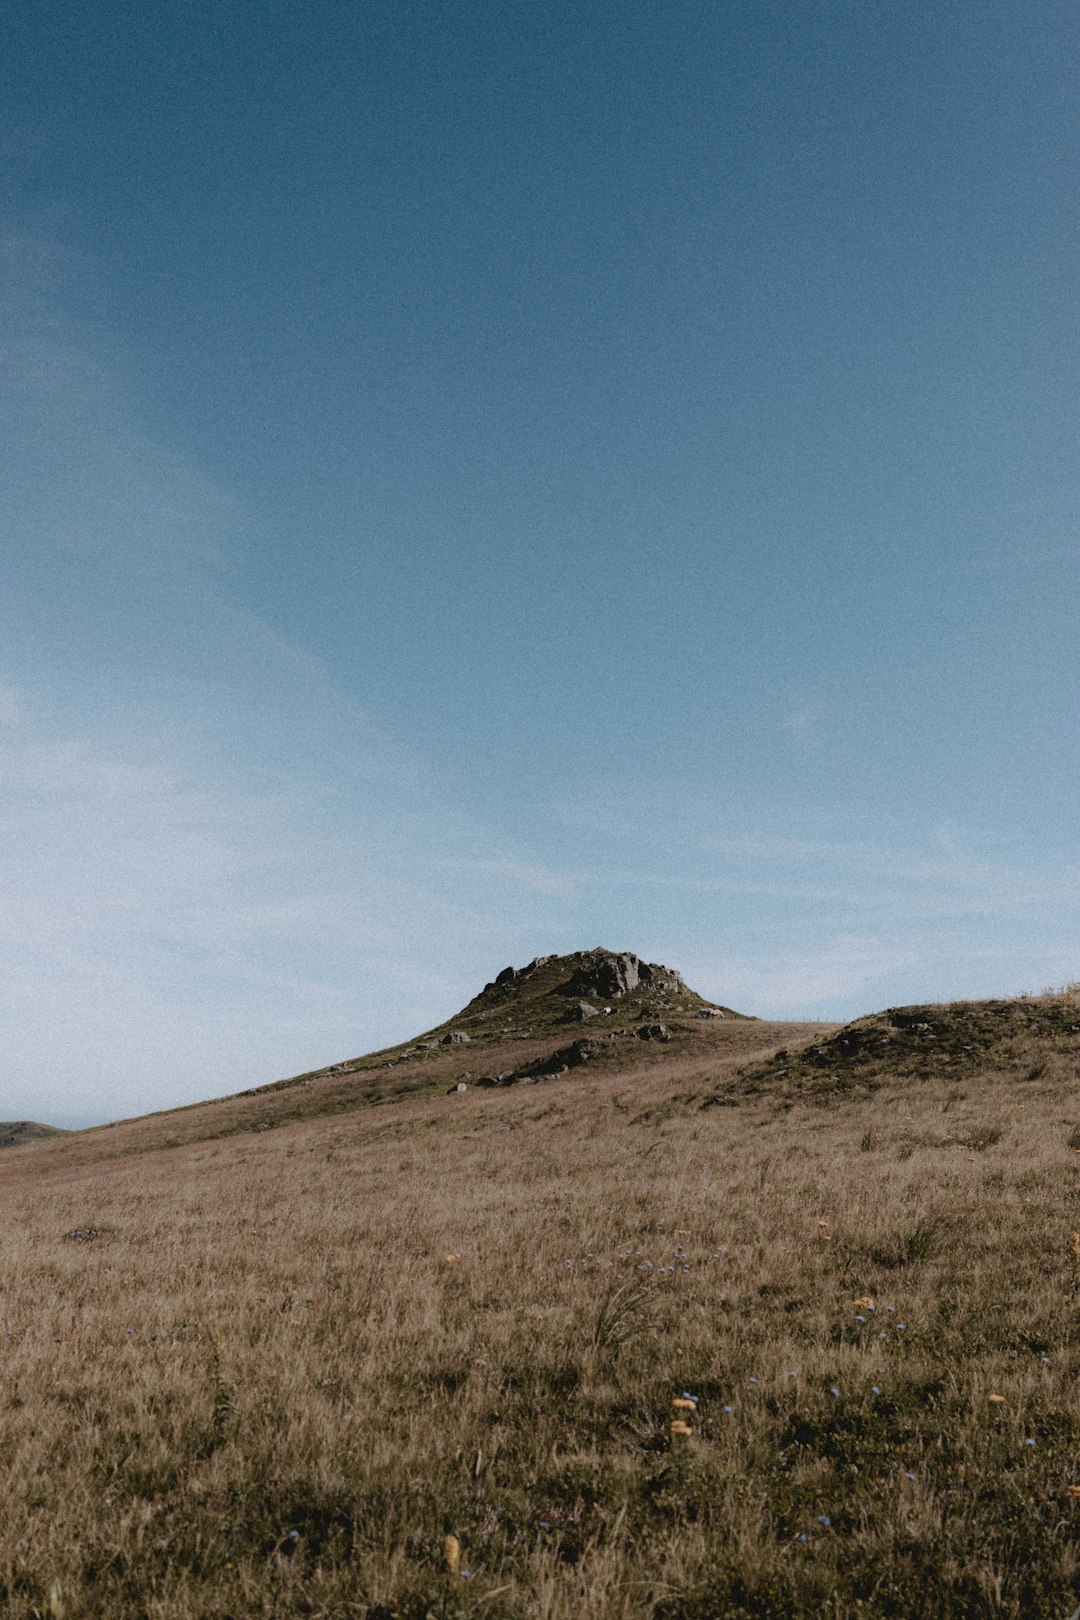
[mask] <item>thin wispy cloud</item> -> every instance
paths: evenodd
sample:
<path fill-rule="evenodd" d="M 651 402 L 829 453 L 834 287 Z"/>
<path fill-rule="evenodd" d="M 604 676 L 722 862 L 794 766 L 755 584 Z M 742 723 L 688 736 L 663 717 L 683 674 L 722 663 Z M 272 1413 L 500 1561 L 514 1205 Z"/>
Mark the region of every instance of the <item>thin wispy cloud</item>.
<path fill-rule="evenodd" d="M 830 704 L 810 694 L 799 694 L 790 700 L 779 722 L 780 729 L 793 749 L 799 752 L 807 752 L 821 747 L 827 741 L 831 712 Z"/>
<path fill-rule="evenodd" d="M 479 878 L 503 880 L 517 889 L 568 901 L 576 896 L 583 880 L 580 874 L 560 872 L 550 868 L 506 860 L 483 858 L 470 859 L 437 858 L 413 860 L 409 864 Z"/>
<path fill-rule="evenodd" d="M 470 893 L 470 877 L 483 871 L 521 877 L 541 895 L 553 892 L 540 871 L 483 858 L 494 840 L 419 757 L 389 737 L 319 658 L 252 610 L 241 591 L 250 514 L 180 457 L 157 448 L 142 429 L 124 379 L 124 358 L 66 314 L 56 288 L 70 272 L 42 242 L 9 239 L 5 245 L 7 369 L 0 383 L 0 411 L 20 428 L 2 520 L 20 561 L 19 586 L 0 605 L 4 651 L 0 679 L 0 1026 L 0 1114 L 111 1115 L 228 1090 L 380 1045 L 453 1010 L 487 971 L 507 924 Z"/>

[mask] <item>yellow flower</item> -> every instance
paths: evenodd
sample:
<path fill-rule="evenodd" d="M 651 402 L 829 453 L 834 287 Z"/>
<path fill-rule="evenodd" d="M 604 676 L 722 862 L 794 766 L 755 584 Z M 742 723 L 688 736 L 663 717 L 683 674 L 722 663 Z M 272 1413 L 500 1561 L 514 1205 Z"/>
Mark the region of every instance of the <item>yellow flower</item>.
<path fill-rule="evenodd" d="M 856 1307 L 867 1308 L 875 1306 L 875 1299 L 871 1296 L 862 1296 L 852 1301 Z"/>
<path fill-rule="evenodd" d="M 692 1428 L 687 1424 L 680 1420 L 673 1420 L 670 1425 L 672 1436 L 691 1436 L 693 1432 Z"/>
<path fill-rule="evenodd" d="M 987 1398 L 989 1403 L 1000 1404 L 1005 1404 L 1006 1398 L 1000 1394 L 990 1393 Z"/>
<path fill-rule="evenodd" d="M 453 1264 L 460 1260 L 461 1256 L 459 1253 L 447 1253 L 444 1258 L 444 1264 Z"/>
<path fill-rule="evenodd" d="M 696 1410 L 696 1402 L 692 1400 L 683 1398 L 674 1398 L 672 1404 L 673 1408 L 692 1411 Z"/>
<path fill-rule="evenodd" d="M 461 1547 L 458 1538 L 453 1535 L 449 1535 L 444 1539 L 443 1549 L 444 1559 L 448 1572 L 452 1575 L 458 1575 L 460 1565 Z"/>
<path fill-rule="evenodd" d="M 1073 1499 L 1080 1499 L 1080 1484 L 1071 1484 L 1066 1487 L 1066 1497 Z"/>

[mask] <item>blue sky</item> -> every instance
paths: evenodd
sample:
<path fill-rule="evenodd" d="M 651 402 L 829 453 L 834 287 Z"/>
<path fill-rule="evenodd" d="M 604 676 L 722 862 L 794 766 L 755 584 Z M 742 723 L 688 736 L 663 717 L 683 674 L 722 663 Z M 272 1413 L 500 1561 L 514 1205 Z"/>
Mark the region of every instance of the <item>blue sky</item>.
<path fill-rule="evenodd" d="M 505 963 L 600 943 L 672 962 L 704 993 L 759 1015 L 844 1018 L 890 1003 L 1031 990 L 1078 976 L 1077 680 L 1077 72 L 1080 19 L 1065 4 L 685 3 L 387 3 L 15 4 L 0 57 L 0 1117 L 106 1118 L 230 1091 L 389 1043 L 449 1015 Z"/>

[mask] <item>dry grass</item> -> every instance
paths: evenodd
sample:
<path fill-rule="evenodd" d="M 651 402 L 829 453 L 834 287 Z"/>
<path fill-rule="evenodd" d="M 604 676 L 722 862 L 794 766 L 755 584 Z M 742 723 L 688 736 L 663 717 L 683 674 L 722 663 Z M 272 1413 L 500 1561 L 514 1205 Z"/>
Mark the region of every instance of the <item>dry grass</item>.
<path fill-rule="evenodd" d="M 739 1041 L 705 1073 L 665 1050 L 657 1066 L 600 1070 L 534 1089 L 419 1098 L 253 1134 L 164 1148 L 127 1126 L 130 1155 L 93 1161 L 99 1134 L 9 1151 L 0 1192 L 0 1454 L 4 1463 L 0 1606 L 17 1617 L 356 1616 L 706 1620 L 722 1616 L 1068 1616 L 1080 1599 L 1080 1411 L 1077 1407 L 1080 1187 L 1075 1076 L 1051 1063 L 1030 1082 L 987 1066 L 956 1081 L 944 1072 L 821 1099 L 731 1088 Z"/>

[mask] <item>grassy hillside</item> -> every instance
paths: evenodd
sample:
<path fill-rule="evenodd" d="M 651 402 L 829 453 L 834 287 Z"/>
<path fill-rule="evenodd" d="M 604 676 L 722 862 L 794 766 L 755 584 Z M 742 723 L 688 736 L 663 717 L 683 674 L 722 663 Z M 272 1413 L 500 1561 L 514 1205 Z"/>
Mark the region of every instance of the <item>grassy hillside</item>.
<path fill-rule="evenodd" d="M 882 1015 L 879 1031 L 896 1045 L 853 1063 L 843 1033 L 730 1020 L 679 1043 L 613 1042 L 611 1057 L 541 1085 L 407 1097 L 244 1134 L 155 1146 L 153 1121 L 113 1129 L 114 1158 L 92 1157 L 107 1131 L 39 1145 L 4 1159 L 0 1261 L 3 1496 L 0 1597 L 4 1615 L 192 1617 L 315 1616 L 706 1620 L 721 1616 L 1066 1617 L 1080 1603 L 1080 1337 L 1080 1121 L 1070 997 Z M 961 1055 L 923 1057 L 921 1023 L 949 1031 Z"/>

